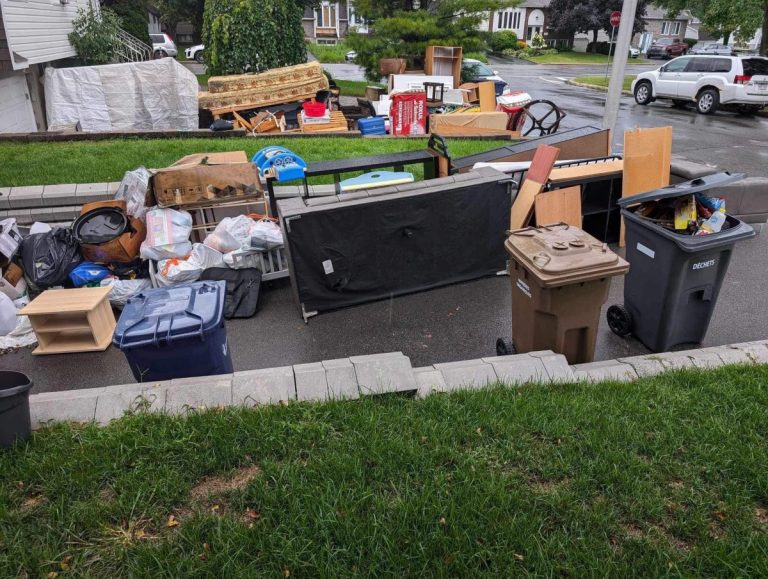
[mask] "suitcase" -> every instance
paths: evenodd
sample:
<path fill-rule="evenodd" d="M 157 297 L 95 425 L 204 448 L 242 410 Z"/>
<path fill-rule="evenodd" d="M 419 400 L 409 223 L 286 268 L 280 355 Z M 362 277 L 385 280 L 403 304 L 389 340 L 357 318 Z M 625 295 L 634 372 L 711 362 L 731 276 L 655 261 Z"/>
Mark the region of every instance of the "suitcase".
<path fill-rule="evenodd" d="M 362 135 L 386 135 L 385 124 L 385 119 L 382 117 L 368 117 L 366 118 L 357 119 L 358 127 Z"/>

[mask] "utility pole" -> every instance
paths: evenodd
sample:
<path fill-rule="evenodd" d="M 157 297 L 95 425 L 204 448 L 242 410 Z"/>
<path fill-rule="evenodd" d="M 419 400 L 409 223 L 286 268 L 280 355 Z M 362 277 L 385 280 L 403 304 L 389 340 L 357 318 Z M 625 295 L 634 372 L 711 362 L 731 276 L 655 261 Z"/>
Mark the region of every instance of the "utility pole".
<path fill-rule="evenodd" d="M 611 141 L 613 139 L 623 87 L 623 83 L 637 7 L 637 0 L 623 0 L 623 5 L 616 47 L 606 101 L 602 128 L 611 130 Z"/>

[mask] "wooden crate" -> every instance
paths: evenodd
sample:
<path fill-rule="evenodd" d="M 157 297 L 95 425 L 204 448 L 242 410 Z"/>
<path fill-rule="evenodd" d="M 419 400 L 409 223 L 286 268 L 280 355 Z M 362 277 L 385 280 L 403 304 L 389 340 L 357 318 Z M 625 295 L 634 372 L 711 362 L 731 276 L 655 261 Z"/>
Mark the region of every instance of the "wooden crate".
<path fill-rule="evenodd" d="M 330 122 L 322 124 L 303 124 L 302 122 L 301 115 L 298 115 L 298 124 L 301 131 L 306 133 L 313 132 L 341 132 L 348 131 L 347 119 L 341 111 L 332 111 L 331 114 Z"/>
<path fill-rule="evenodd" d="M 33 351 L 33 355 L 102 351 L 109 347 L 116 325 L 116 321 L 107 297 L 112 287 L 97 287 L 95 288 L 61 289 L 46 290 L 18 313 L 28 316 L 38 340 L 38 348 Z"/>

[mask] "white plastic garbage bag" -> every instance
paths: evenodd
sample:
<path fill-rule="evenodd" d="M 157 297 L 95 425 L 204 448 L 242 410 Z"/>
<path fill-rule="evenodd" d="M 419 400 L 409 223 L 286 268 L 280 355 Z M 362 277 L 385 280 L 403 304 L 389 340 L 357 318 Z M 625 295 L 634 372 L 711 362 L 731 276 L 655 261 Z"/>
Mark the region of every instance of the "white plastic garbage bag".
<path fill-rule="evenodd" d="M 8 351 L 14 350 L 37 343 L 37 339 L 29 321 L 28 316 L 18 316 L 14 329 L 6 335 L 0 337 L 0 353 L 4 353 Z"/>
<path fill-rule="evenodd" d="M 12 300 L 8 296 L 3 293 L 0 293 L 0 336 L 5 336 L 12 332 L 17 327 L 17 310 Z"/>
<path fill-rule="evenodd" d="M 128 215 L 142 219 L 144 219 L 147 209 L 145 205 L 145 199 L 151 175 L 147 169 L 142 166 L 132 171 L 125 172 L 114 199 L 126 201 Z"/>
<path fill-rule="evenodd" d="M 179 283 L 190 282 L 198 280 L 206 268 L 225 267 L 222 254 L 218 251 L 203 244 L 195 243 L 191 253 L 187 259 L 170 259 L 159 262 L 156 280 L 160 286 L 174 285 Z"/>
<path fill-rule="evenodd" d="M 116 277 L 111 276 L 100 281 L 102 287 L 110 286 L 112 289 L 108 297 L 111 305 L 118 308 L 122 309 L 130 298 L 138 294 L 142 291 L 152 287 L 151 281 L 147 279 L 122 280 Z"/>
<path fill-rule="evenodd" d="M 188 212 L 171 209 L 154 208 L 146 212 L 147 237 L 141 246 L 140 255 L 144 259 L 160 260 L 183 257 L 189 254 L 193 247 L 189 240 L 192 229 L 192 217 Z"/>
<path fill-rule="evenodd" d="M 218 224 L 214 231 L 206 236 L 203 243 L 207 246 L 212 248 L 222 253 L 227 253 L 241 248 L 241 242 L 231 234 L 226 228 L 229 222 L 227 221 L 231 218 L 224 218 L 221 223 Z"/>
<path fill-rule="evenodd" d="M 250 246 L 255 249 L 262 251 L 270 250 L 282 246 L 284 242 L 282 232 L 279 226 L 271 220 L 260 220 L 254 224 L 250 231 L 251 238 L 250 241 Z"/>
<path fill-rule="evenodd" d="M 217 226 L 212 234 L 207 237 L 215 236 L 210 242 L 206 237 L 206 244 L 224 253 L 237 249 L 250 247 L 250 243 L 251 231 L 256 222 L 246 215 L 239 215 L 235 218 L 225 217 Z M 237 246 L 233 245 L 237 242 Z"/>

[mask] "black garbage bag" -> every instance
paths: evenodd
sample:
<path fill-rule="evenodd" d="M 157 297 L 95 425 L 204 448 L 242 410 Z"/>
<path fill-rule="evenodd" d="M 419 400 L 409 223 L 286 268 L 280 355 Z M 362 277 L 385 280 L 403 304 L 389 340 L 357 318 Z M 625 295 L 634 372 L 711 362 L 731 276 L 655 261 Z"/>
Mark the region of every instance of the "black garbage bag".
<path fill-rule="evenodd" d="M 66 282 L 70 271 L 82 260 L 79 248 L 79 244 L 70 230 L 63 228 L 55 228 L 48 232 L 29 235 L 23 240 L 21 248 L 22 265 L 28 279 L 38 288 L 45 289 Z"/>

